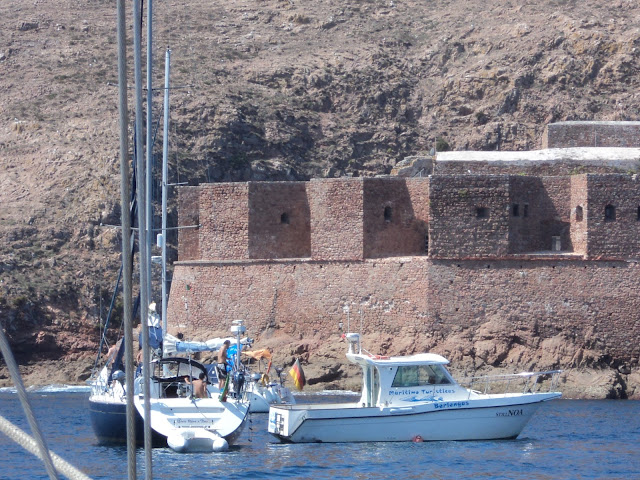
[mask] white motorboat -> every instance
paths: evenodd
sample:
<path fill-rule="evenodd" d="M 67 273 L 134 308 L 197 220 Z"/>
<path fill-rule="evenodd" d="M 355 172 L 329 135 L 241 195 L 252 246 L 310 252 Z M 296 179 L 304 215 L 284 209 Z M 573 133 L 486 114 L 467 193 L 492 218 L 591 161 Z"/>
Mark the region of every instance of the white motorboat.
<path fill-rule="evenodd" d="M 269 412 L 270 406 L 275 405 L 295 404 L 296 402 L 292 392 L 280 382 L 270 382 L 266 380 L 263 375 L 255 374 L 245 386 L 245 394 L 250 402 L 250 413 L 265 413 Z"/>
<path fill-rule="evenodd" d="M 244 378 L 246 379 L 243 395 L 249 403 L 249 413 L 268 413 L 271 405 L 295 404 L 295 398 L 289 389 L 277 382 L 273 382 L 265 383 L 260 374 L 250 374 Z M 219 395 L 220 389 L 216 385 L 214 379 L 214 384 L 208 388 L 212 396 Z M 215 373 L 215 369 L 211 369 L 211 374 Z M 230 390 L 234 394 L 233 385 Z"/>
<path fill-rule="evenodd" d="M 561 397 L 561 393 L 555 390 L 561 370 L 478 378 L 484 391 L 464 387 L 456 382 L 445 367 L 449 363 L 444 357 L 434 354 L 389 357 L 362 353 L 359 334 L 351 333 L 346 336 L 349 345 L 346 359 L 362 367 L 363 385 L 360 399 L 357 403 L 286 405 L 270 406 L 268 432 L 284 442 L 299 443 L 310 442 L 434 441 L 441 440 L 480 440 L 517 438 L 542 402 Z M 491 387 L 500 384 L 506 389 L 501 393 L 492 393 Z"/>

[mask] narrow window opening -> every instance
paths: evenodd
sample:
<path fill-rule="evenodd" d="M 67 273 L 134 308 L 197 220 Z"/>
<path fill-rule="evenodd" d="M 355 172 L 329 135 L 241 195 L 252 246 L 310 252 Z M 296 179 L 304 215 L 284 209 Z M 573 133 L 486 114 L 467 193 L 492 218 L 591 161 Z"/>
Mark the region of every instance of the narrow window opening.
<path fill-rule="evenodd" d="M 519 210 L 519 204 L 513 204 L 512 207 L 512 216 L 517 217 L 520 215 Z"/>
<path fill-rule="evenodd" d="M 575 218 L 577 222 L 581 222 L 583 219 L 583 207 L 581 206 L 577 206 L 575 212 Z"/>
<path fill-rule="evenodd" d="M 640 221 L 640 205 L 637 210 L 637 220 Z"/>
<path fill-rule="evenodd" d="M 489 214 L 488 208 L 484 207 L 477 207 L 476 210 L 476 217 L 479 218 L 486 218 L 490 215 Z"/>
<path fill-rule="evenodd" d="M 614 221 L 616 217 L 616 215 L 615 206 L 609 204 L 605 206 L 605 210 L 604 213 L 605 217 L 605 221 Z"/>
<path fill-rule="evenodd" d="M 281 224 L 290 224 L 290 218 L 288 213 L 286 212 L 285 212 L 281 214 Z"/>
<path fill-rule="evenodd" d="M 425 249 L 425 253 L 428 254 L 429 250 L 429 237 L 428 232 L 425 236 L 425 243 L 424 245 Z"/>
<path fill-rule="evenodd" d="M 385 206 L 384 211 L 384 220 L 387 222 L 391 222 L 392 216 L 392 210 L 390 206 Z"/>
<path fill-rule="evenodd" d="M 524 204 L 523 207 L 523 217 L 528 217 L 529 211 L 529 206 L 528 204 Z"/>

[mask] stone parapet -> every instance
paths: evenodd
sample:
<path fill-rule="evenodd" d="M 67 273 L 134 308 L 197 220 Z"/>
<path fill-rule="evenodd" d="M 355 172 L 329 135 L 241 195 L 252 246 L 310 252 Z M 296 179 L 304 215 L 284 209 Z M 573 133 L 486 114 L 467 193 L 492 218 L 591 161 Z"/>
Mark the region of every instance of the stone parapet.
<path fill-rule="evenodd" d="M 548 124 L 545 129 L 542 144 L 543 148 L 593 147 L 640 147 L 640 122 L 632 121 L 568 121 Z"/>

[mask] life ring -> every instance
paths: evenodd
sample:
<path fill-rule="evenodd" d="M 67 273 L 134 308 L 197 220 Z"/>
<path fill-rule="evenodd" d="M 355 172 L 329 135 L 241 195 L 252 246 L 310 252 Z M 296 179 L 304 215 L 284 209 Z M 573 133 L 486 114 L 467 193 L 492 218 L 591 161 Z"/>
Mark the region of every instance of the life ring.
<path fill-rule="evenodd" d="M 263 386 L 265 386 L 269 384 L 270 380 L 268 375 L 266 374 L 262 374 L 260 381 Z"/>

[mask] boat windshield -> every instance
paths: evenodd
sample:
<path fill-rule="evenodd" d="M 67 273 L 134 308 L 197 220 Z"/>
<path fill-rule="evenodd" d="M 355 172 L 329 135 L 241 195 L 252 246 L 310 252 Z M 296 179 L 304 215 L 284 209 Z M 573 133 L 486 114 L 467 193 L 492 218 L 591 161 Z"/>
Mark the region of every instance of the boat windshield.
<path fill-rule="evenodd" d="M 169 378 L 189 376 L 193 378 L 198 378 L 203 369 L 194 363 L 172 362 L 165 362 L 157 365 L 156 373 L 159 378 Z"/>
<path fill-rule="evenodd" d="M 410 387 L 440 384 L 450 384 L 451 382 L 444 369 L 441 365 L 412 365 L 408 366 L 399 366 L 396 372 L 396 374 L 392 383 L 392 387 Z"/>

